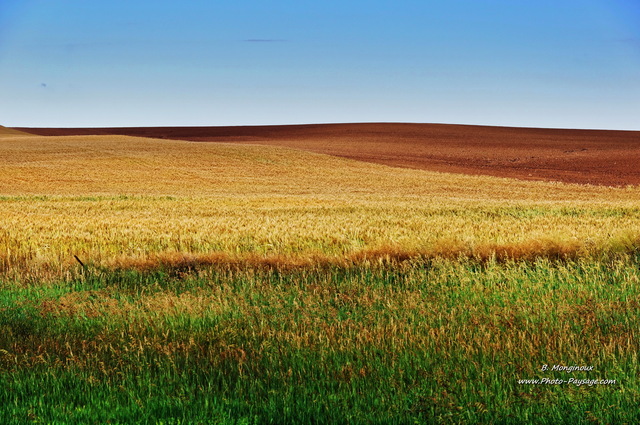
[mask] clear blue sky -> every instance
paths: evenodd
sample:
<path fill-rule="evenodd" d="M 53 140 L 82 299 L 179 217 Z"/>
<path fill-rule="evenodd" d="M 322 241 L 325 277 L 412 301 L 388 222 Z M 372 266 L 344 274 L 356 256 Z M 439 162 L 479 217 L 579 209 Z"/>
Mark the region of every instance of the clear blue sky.
<path fill-rule="evenodd" d="M 345 0 L 200 1 L 156 0 L 0 0 L 0 124 L 8 126 L 58 126 L 242 125 L 341 122 L 429 122 L 544 127 L 640 129 L 640 0 L 388 0 L 349 1 Z"/>

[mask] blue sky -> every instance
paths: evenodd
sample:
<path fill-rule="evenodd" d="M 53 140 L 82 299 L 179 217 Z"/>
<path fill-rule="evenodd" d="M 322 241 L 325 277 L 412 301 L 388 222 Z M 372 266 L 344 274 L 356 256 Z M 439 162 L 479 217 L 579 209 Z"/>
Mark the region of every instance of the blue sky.
<path fill-rule="evenodd" d="M 636 0 L 562 0 L 334 1 L 276 0 L 268 2 L 252 0 L 221 1 L 135 0 L 88 1 L 84 0 L 0 0 L 0 124 L 8 126 L 55 126 L 248 125 L 341 122 L 428 122 L 539 127 L 640 129 L 640 3 Z"/>

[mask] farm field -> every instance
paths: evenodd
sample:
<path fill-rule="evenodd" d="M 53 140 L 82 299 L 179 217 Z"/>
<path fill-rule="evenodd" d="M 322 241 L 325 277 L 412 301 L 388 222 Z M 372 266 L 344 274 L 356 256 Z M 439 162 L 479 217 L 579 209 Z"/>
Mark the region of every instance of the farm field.
<path fill-rule="evenodd" d="M 636 423 L 640 386 L 638 356 L 640 305 L 640 192 L 632 166 L 615 174 L 595 166 L 592 174 L 577 166 L 556 174 L 558 182 L 514 179 L 523 171 L 462 174 L 460 163 L 448 169 L 392 166 L 397 164 L 296 147 L 293 142 L 259 144 L 248 136 L 210 143 L 116 134 L 23 135 L 4 129 L 0 132 L 0 413 L 3 423 L 473 423 Z M 624 161 L 637 155 L 635 132 L 610 132 L 606 137 L 631 139 L 623 156 L 624 141 L 610 149 Z M 542 370 L 543 365 L 582 366 L 590 370 Z M 565 183 L 598 178 L 595 185 Z M 520 380 L 549 380 L 535 385 Z M 558 378 L 572 383 L 548 384 Z"/>
<path fill-rule="evenodd" d="M 501 127 L 439 124 L 394 123 L 357 123 L 272 126 L 210 127 L 59 128 L 26 128 L 21 130 L 42 135 L 122 135 L 203 142 L 214 142 L 279 146 L 393 166 L 443 172 L 516 178 L 522 180 L 547 181 L 613 186 L 640 185 L 640 139 L 638 131 L 587 130 Z"/>

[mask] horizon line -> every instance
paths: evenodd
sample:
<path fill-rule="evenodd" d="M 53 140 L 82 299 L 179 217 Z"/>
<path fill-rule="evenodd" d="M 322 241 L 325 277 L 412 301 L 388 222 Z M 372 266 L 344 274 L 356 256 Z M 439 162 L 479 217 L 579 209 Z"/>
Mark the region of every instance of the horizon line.
<path fill-rule="evenodd" d="M 640 129 L 600 128 L 564 127 L 553 127 L 510 125 L 480 124 L 433 122 L 386 121 L 354 121 L 352 122 L 321 122 L 299 123 L 277 124 L 255 124 L 221 125 L 200 124 L 188 125 L 157 125 L 123 126 L 119 125 L 99 126 L 86 125 L 74 126 L 7 126 L 0 124 L 1 127 L 18 130 L 25 129 L 43 129 L 47 128 L 56 129 L 113 129 L 136 128 L 140 129 L 147 128 L 200 128 L 204 127 L 217 128 L 252 127 L 279 127 L 349 125 L 377 124 L 381 125 L 388 124 L 419 125 L 456 126 L 477 127 L 506 128 L 540 130 L 568 130 L 601 131 L 640 132 Z"/>

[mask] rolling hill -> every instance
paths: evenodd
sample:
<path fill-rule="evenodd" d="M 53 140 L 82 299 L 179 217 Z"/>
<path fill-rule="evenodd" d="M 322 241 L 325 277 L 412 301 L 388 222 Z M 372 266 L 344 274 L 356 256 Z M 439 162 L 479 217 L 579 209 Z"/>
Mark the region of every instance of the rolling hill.
<path fill-rule="evenodd" d="M 24 128 L 18 129 L 34 134 L 51 136 L 72 135 L 120 135 L 201 142 L 216 142 L 280 146 L 392 166 L 455 173 L 509 177 L 526 180 L 543 180 L 595 185 L 622 186 L 640 184 L 640 131 L 630 131 L 543 129 L 431 124 L 366 123 L 362 124 L 334 124 L 230 127 L 143 127 L 121 128 Z"/>

